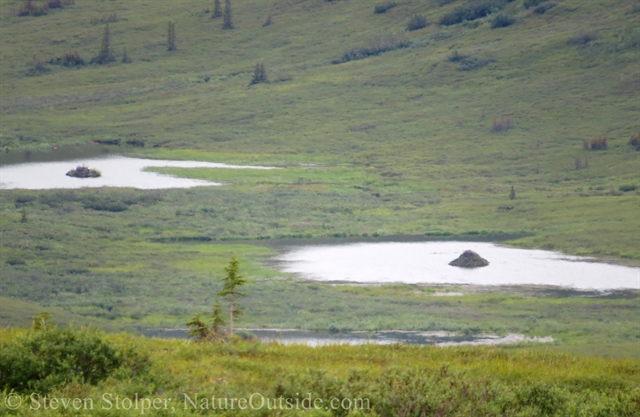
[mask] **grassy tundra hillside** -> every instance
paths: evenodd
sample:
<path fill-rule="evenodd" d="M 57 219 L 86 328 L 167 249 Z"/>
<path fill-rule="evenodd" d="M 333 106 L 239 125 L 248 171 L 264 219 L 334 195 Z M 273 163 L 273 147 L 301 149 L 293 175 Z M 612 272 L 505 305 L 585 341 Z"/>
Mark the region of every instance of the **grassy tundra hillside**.
<path fill-rule="evenodd" d="M 22 323 L 40 306 L 68 309 L 67 316 L 124 325 L 175 326 L 203 307 L 210 308 L 219 283 L 211 280 L 236 252 L 250 281 L 245 325 L 341 328 L 451 329 L 457 331 L 522 332 L 580 345 L 576 350 L 626 356 L 638 354 L 637 291 L 599 299 L 523 291 L 501 296 L 471 293 L 453 301 L 431 296 L 438 288 L 403 286 L 368 289 L 309 284 L 287 278 L 264 265 L 274 250 L 254 244 L 256 239 L 377 236 L 395 234 L 509 237 L 513 245 L 553 249 L 638 265 L 640 241 L 637 144 L 640 78 L 638 60 L 640 7 L 632 0 L 489 1 L 485 18 L 463 0 L 405 0 L 379 14 L 371 1 L 232 0 L 232 30 L 223 30 L 223 17 L 212 18 L 213 0 L 150 1 L 62 1 L 62 7 L 25 14 L 23 1 L 0 0 L 0 146 L 6 150 L 47 150 L 54 146 L 112 142 L 112 150 L 150 157 L 271 165 L 284 169 L 268 171 L 163 168 L 156 171 L 223 182 L 225 187 L 149 191 L 114 189 L 92 190 L 0 191 L 1 295 L 22 301 L 0 312 L 4 324 Z M 103 65 L 89 63 L 102 51 L 105 23 L 109 23 L 109 49 L 116 61 Z M 257 64 L 263 64 L 268 82 L 251 83 Z M 175 50 L 167 51 L 168 22 L 175 26 Z M 464 10 L 469 20 L 454 23 Z"/>
<path fill-rule="evenodd" d="M 9 149 L 37 149 L 102 140 L 126 141 L 146 147 L 128 147 L 150 156 L 249 161 L 298 166 L 288 174 L 259 173 L 229 182 L 234 186 L 246 185 L 230 194 L 257 206 L 263 198 L 276 198 L 288 208 L 281 223 L 264 211 L 253 214 L 260 227 L 251 227 L 246 218 L 217 235 L 271 235 L 300 232 L 290 224 L 308 222 L 304 234 L 461 232 L 474 230 L 535 232 L 518 244 L 635 259 L 640 258 L 637 207 L 638 153 L 628 143 L 631 135 L 638 132 L 638 47 L 640 37 L 638 9 L 633 1 L 561 1 L 545 3 L 545 14 L 531 1 L 491 2 L 516 21 L 509 26 L 491 29 L 496 15 L 446 26 L 438 23 L 466 2 L 404 1 L 383 13 L 375 13 L 372 1 L 233 1 L 233 30 L 222 30 L 222 17 L 212 19 L 213 2 L 201 0 L 138 2 L 80 0 L 40 16 L 18 16 L 23 1 L 2 0 L 0 52 L 2 148 Z M 58 65 L 45 63 L 75 52 L 87 63 L 99 53 L 107 21 L 115 62 L 107 65 Z M 255 63 L 263 63 L 269 83 L 250 85 Z M 174 170 L 179 175 L 223 179 L 224 172 Z M 606 136 L 607 150 L 584 150 L 583 141 Z M 426 17 L 426 27 L 407 32 L 407 22 L 415 13 Z M 166 51 L 168 22 L 174 22 L 177 51 Z M 507 199 L 512 185 L 518 197 L 514 202 Z M 315 168 L 300 169 L 299 163 L 316 163 Z M 322 213 L 308 213 L 306 201 Z M 131 63 L 120 63 L 125 48 Z M 262 27 L 270 14 L 272 25 Z"/>

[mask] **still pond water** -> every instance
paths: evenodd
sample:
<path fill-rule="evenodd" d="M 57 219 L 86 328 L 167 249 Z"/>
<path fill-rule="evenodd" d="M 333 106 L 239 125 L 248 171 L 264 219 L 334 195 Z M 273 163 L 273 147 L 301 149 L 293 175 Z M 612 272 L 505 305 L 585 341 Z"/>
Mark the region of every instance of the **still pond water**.
<path fill-rule="evenodd" d="M 107 187 L 126 187 L 144 189 L 188 188 L 199 186 L 218 186 L 222 184 L 202 180 L 182 178 L 145 171 L 148 167 L 211 168 L 244 169 L 274 169 L 269 167 L 227 165 L 229 164 L 193 161 L 159 160 L 133 158 L 109 154 L 99 149 L 69 150 L 62 152 L 40 153 L 21 153 L 0 158 L 0 189 L 67 189 Z M 64 175 L 82 163 L 101 172 L 101 178 L 75 178 Z"/>
<path fill-rule="evenodd" d="M 466 335 L 454 332 L 438 331 L 377 331 L 373 332 L 363 331 L 332 332 L 320 330 L 316 331 L 293 329 L 244 329 L 263 342 L 277 342 L 283 344 L 302 344 L 312 346 L 317 346 L 341 344 L 357 345 L 369 343 L 376 344 L 407 344 L 449 346 L 476 345 L 495 345 L 537 342 L 538 343 L 550 343 L 555 340 L 551 337 L 529 337 L 519 334 L 509 334 L 501 336 L 488 334 Z M 188 329 L 150 329 L 142 332 L 146 337 L 188 339 Z"/>
<path fill-rule="evenodd" d="M 486 285 L 547 285 L 586 289 L 606 290 L 611 289 L 640 289 L 640 268 L 635 268 L 596 262 L 588 258 L 571 256 L 549 251 L 508 248 L 487 242 L 430 241 L 426 242 L 386 242 L 296 246 L 288 248 L 276 258 L 276 264 L 280 270 L 294 274 L 306 279 L 324 281 L 343 281 L 363 283 L 398 283 L 459 284 Z M 447 264 L 469 248 L 490 262 L 489 266 L 473 269 L 458 268 Z"/>

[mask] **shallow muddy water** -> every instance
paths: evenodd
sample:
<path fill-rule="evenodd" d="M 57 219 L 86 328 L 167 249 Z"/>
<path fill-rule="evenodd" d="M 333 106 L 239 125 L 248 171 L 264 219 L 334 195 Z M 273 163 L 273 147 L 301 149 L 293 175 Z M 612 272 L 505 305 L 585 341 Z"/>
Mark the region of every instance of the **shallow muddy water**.
<path fill-rule="evenodd" d="M 369 343 L 378 344 L 412 344 L 446 346 L 469 345 L 490 345 L 524 343 L 530 342 L 547 343 L 553 342 L 553 337 L 529 337 L 518 334 L 508 334 L 503 336 L 483 334 L 477 335 L 464 335 L 453 332 L 439 331 L 378 331 L 374 332 L 362 331 L 338 332 L 302 330 L 296 329 L 244 329 L 264 342 L 276 342 L 284 344 L 302 344 L 312 346 L 343 344 L 356 345 Z M 150 329 L 142 332 L 145 336 L 149 337 L 186 339 L 187 335 L 187 329 Z"/>
<path fill-rule="evenodd" d="M 126 187 L 144 189 L 187 188 L 199 186 L 217 186 L 222 184 L 201 180 L 182 178 L 145 171 L 149 167 L 212 168 L 243 169 L 274 169 L 269 167 L 229 165 L 220 163 L 193 161 L 160 160 L 133 158 L 108 154 L 96 149 L 91 151 L 68 151 L 64 153 L 24 153 L 16 156 L 1 158 L 3 164 L 0 168 L 0 189 L 65 189 L 107 187 Z M 101 178 L 75 178 L 66 176 L 66 172 L 83 164 L 101 172 Z"/>
<path fill-rule="evenodd" d="M 387 242 L 292 246 L 275 258 L 276 265 L 281 271 L 293 273 L 304 279 L 324 281 L 341 281 L 365 283 L 413 283 L 436 284 L 506 285 L 544 285 L 597 290 L 620 289 L 640 289 L 640 268 L 635 268 L 596 262 L 592 259 L 561 254 L 556 252 L 510 248 L 486 242 L 431 241 L 427 242 Z M 488 266 L 470 270 L 447 265 L 467 249 L 473 250 L 490 262 Z"/>

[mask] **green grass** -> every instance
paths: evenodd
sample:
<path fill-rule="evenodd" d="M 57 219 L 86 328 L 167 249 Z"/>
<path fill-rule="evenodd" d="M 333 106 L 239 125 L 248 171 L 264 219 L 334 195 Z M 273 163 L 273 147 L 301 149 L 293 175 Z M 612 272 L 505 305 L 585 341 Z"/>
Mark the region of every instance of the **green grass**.
<path fill-rule="evenodd" d="M 140 415 L 140 410 L 106 410 L 105 393 L 122 398 L 169 398 L 169 415 L 189 415 L 202 413 L 185 400 L 185 394 L 191 398 L 248 398 L 254 392 L 268 398 L 321 398 L 326 405 L 334 398 L 365 399 L 369 400 L 369 410 L 351 411 L 350 415 L 393 415 L 401 411 L 417 416 L 425 412 L 439 410 L 440 415 L 512 415 L 529 416 L 552 415 L 574 416 L 591 415 L 634 415 L 637 409 L 639 379 L 637 360 L 626 359 L 582 358 L 562 353 L 519 349 L 481 348 L 443 348 L 394 345 L 328 346 L 315 348 L 297 345 L 287 346 L 241 341 L 198 344 L 190 341 L 141 339 L 126 335 L 108 335 L 103 337 L 105 342 L 124 349 L 133 347 L 143 357 L 148 354 L 152 364 L 151 369 L 132 378 L 124 378 L 117 373 L 96 385 L 75 381 L 59 387 L 48 394 L 49 398 L 92 398 L 95 412 L 105 415 Z M 347 416 L 347 410 L 236 410 L 226 413 L 241 416 L 278 415 Z M 0 329 L 0 341 L 17 342 L 24 332 Z M 39 415 L 43 410 L 29 410 L 30 399 L 26 395 L 19 415 Z M 47 415 L 63 415 L 63 410 L 49 410 Z M 12 414 L 2 402 L 0 412 Z"/>

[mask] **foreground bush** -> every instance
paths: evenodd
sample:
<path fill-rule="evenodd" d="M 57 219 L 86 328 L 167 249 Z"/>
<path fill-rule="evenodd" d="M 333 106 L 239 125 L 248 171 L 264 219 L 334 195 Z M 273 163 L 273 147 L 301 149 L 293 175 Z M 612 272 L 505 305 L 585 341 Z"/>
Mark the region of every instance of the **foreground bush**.
<path fill-rule="evenodd" d="M 137 372 L 145 371 L 149 363 L 149 358 L 132 350 L 122 350 L 103 340 L 100 333 L 92 332 L 87 330 L 61 329 L 44 324 L 40 321 L 35 321 L 32 333 L 7 343 L 0 344 L 0 390 L 13 391 L 26 394 L 31 392 L 46 393 L 56 387 L 75 381 L 93 385 L 105 379 L 124 365 L 129 365 L 131 377 Z"/>

